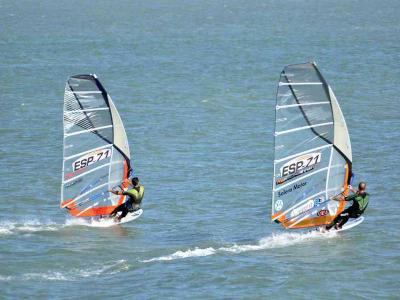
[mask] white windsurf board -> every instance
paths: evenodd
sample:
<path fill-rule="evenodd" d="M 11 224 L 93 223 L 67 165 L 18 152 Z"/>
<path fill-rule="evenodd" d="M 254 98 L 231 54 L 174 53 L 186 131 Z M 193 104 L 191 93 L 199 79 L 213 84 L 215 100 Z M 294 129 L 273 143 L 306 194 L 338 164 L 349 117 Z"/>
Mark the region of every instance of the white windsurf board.
<path fill-rule="evenodd" d="M 365 217 L 361 216 L 355 219 L 350 219 L 347 223 L 343 225 L 341 229 L 333 229 L 334 231 L 339 232 L 347 230 L 359 225 L 360 224 L 363 222 L 364 218 Z"/>
<path fill-rule="evenodd" d="M 108 217 L 104 217 L 99 219 L 92 220 L 88 225 L 88 226 L 93 227 L 108 227 L 117 225 L 127 223 L 134 220 L 138 218 L 142 215 L 143 211 L 143 209 L 139 209 L 139 210 L 133 212 L 129 212 L 120 222 L 116 221 L 115 218 Z M 119 212 L 118 215 L 120 214 Z"/>

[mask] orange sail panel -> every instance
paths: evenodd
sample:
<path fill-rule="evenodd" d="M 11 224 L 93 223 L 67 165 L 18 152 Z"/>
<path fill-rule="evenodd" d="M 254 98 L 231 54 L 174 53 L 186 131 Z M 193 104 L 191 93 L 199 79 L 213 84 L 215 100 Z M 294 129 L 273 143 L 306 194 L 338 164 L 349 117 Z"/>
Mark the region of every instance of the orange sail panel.
<path fill-rule="evenodd" d="M 64 119 L 63 172 L 61 191 L 61 200 L 60 207 L 67 209 L 70 214 L 77 217 L 90 217 L 109 214 L 119 205 L 123 203 L 125 197 L 112 194 L 108 190 L 118 185 L 127 186 L 127 180 L 131 171 L 130 164 L 130 151 L 124 127 L 121 119 L 111 98 L 95 75 L 76 75 L 69 78 L 66 84 L 64 96 Z"/>
<path fill-rule="evenodd" d="M 352 163 L 351 145 L 347 128 L 344 118 L 336 98 L 329 86 L 314 63 L 306 63 L 286 66 L 281 74 L 278 86 L 275 111 L 274 152 L 274 166 L 271 219 L 288 229 L 314 227 L 330 223 L 335 217 L 343 211 L 345 204 L 340 198 L 347 195 Z"/>

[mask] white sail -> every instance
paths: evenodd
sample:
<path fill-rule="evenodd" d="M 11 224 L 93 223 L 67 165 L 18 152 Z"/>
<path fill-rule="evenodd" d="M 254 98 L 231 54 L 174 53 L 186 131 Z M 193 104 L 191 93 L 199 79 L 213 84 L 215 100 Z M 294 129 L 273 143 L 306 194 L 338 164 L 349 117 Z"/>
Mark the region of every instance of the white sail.
<path fill-rule="evenodd" d="M 276 103 L 275 126 L 274 172 L 272 200 L 272 220 L 282 224 L 286 228 L 300 228 L 318 226 L 329 223 L 344 207 L 344 203 L 332 200 L 333 197 L 341 193 L 346 194 L 351 172 L 352 156 L 349 136 L 345 120 L 332 90 L 324 79 L 314 63 L 306 63 L 286 66 L 281 74 L 278 89 Z"/>
<path fill-rule="evenodd" d="M 66 208 L 72 216 L 85 217 L 109 214 L 115 207 L 123 202 L 125 196 L 119 196 L 109 193 L 109 189 L 123 182 L 125 186 L 130 170 L 130 154 L 126 134 L 120 117 L 110 97 L 95 75 L 76 75 L 69 78 L 66 84 L 64 98 L 64 136 L 63 159 L 63 174 L 61 190 L 61 208 Z"/>

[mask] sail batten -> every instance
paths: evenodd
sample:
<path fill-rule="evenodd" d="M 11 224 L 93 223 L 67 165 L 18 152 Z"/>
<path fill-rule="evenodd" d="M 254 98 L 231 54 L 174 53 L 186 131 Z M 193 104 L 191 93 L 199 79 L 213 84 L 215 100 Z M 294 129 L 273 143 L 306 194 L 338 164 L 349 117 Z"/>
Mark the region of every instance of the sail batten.
<path fill-rule="evenodd" d="M 315 124 L 313 125 L 305 126 L 294 128 L 288 130 L 277 132 L 275 132 L 275 135 L 280 135 L 297 131 L 301 130 L 310 129 L 312 128 L 324 126 L 331 125 L 334 123 L 332 122 L 329 122 L 325 123 Z"/>
<path fill-rule="evenodd" d="M 292 83 L 288 82 L 280 82 L 279 84 L 280 86 L 289 85 L 293 86 L 300 85 L 321 85 L 324 83 L 320 82 L 290 82 Z"/>
<path fill-rule="evenodd" d="M 326 101 L 324 102 L 316 102 L 306 103 L 302 103 L 287 105 L 280 106 L 276 106 L 276 109 L 279 109 L 293 107 L 304 106 L 315 105 L 330 104 L 330 102 L 326 102 Z"/>
<path fill-rule="evenodd" d="M 89 153 L 97 150 L 101 150 L 102 149 L 111 147 L 114 144 L 106 144 L 103 146 L 99 146 L 101 147 L 94 148 L 78 153 L 64 158 L 64 161 L 68 160 L 75 157 L 81 156 L 81 155 Z"/>
<path fill-rule="evenodd" d="M 122 182 L 124 186 L 131 170 L 129 147 L 124 127 L 115 106 L 110 97 L 95 75 L 74 75 L 67 80 L 64 96 L 64 113 L 63 174 L 61 190 L 61 200 L 60 207 L 68 210 L 71 215 L 82 217 L 90 217 L 107 214 L 124 201 L 125 197 L 112 194 L 107 190 Z"/>
<path fill-rule="evenodd" d="M 108 110 L 108 108 L 94 108 L 92 109 L 76 110 L 66 111 L 65 114 L 76 113 L 89 112 L 93 111 Z"/>
<path fill-rule="evenodd" d="M 333 146 L 331 145 L 333 144 L 329 144 L 325 145 L 311 149 L 301 152 L 285 157 L 278 160 L 274 160 L 274 162 L 275 164 L 286 160 L 292 158 L 305 154 L 312 151 L 321 150 L 325 148 Z"/>
<path fill-rule="evenodd" d="M 346 124 L 336 98 L 329 86 L 314 63 L 306 63 L 286 66 L 282 72 L 279 81 L 276 102 L 274 140 L 274 167 L 272 197 L 272 209 L 271 220 L 280 223 L 286 228 L 300 228 L 318 226 L 329 223 L 333 218 L 343 210 L 345 204 L 331 199 L 338 194 L 347 194 L 347 186 L 351 173 L 351 146 Z"/>
<path fill-rule="evenodd" d="M 92 128 L 75 132 L 68 134 L 65 135 L 66 137 L 80 134 L 91 132 L 97 131 L 103 129 L 110 128 L 114 127 L 111 125 L 107 125 L 109 126 L 105 126 L 94 128 Z"/>
<path fill-rule="evenodd" d="M 63 182 L 64 185 L 70 183 L 70 182 L 74 182 L 82 177 L 90 175 L 94 172 L 99 170 L 100 169 L 111 166 L 109 165 L 111 164 L 104 164 L 106 165 L 102 165 L 85 173 L 78 175 Z"/>

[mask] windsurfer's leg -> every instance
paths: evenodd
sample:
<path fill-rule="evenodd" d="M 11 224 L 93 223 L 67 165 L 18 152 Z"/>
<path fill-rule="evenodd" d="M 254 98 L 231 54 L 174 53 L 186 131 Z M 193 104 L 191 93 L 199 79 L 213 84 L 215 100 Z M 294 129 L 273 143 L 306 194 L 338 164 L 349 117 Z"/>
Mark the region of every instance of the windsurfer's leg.
<path fill-rule="evenodd" d="M 340 228 L 345 224 L 347 223 L 350 218 L 358 218 L 360 216 L 359 212 L 351 207 L 347 210 L 347 214 L 343 219 L 338 225 L 339 229 Z"/>
<path fill-rule="evenodd" d="M 347 223 L 350 218 L 356 218 L 359 216 L 359 212 L 354 208 L 352 207 L 350 207 L 346 209 L 341 213 L 342 218 L 338 224 L 337 225 L 338 228 L 340 228 L 345 224 Z"/>
<path fill-rule="evenodd" d="M 110 213 L 110 217 L 115 217 L 115 216 L 117 212 L 118 207 L 116 208 Z"/>
<path fill-rule="evenodd" d="M 342 217 L 338 216 L 340 217 L 335 218 L 330 224 L 326 225 L 326 230 L 330 230 L 330 229 L 338 224 L 342 219 Z"/>
<path fill-rule="evenodd" d="M 342 216 L 340 215 L 338 215 L 330 224 L 326 225 L 325 229 L 326 228 L 328 230 L 329 230 L 342 220 Z"/>
<path fill-rule="evenodd" d="M 121 214 L 118 218 L 118 220 L 120 220 L 125 217 L 128 213 L 128 209 L 125 205 L 121 211 L 123 212 Z"/>
<path fill-rule="evenodd" d="M 334 219 L 331 223 L 326 226 L 326 229 L 329 230 L 333 227 L 340 227 L 347 222 L 349 213 L 349 208 L 346 209 Z M 343 222 L 344 219 L 346 218 L 347 216 L 347 220 Z M 342 222 L 344 223 L 341 225 L 340 225 Z"/>
<path fill-rule="evenodd" d="M 350 216 L 348 213 L 347 215 L 342 217 L 341 221 L 339 222 L 338 223 L 336 227 L 336 229 L 338 229 L 342 228 L 343 225 L 349 220 Z"/>
<path fill-rule="evenodd" d="M 111 217 L 115 217 L 118 212 L 123 210 L 123 205 L 120 205 L 116 207 L 110 214 Z"/>

